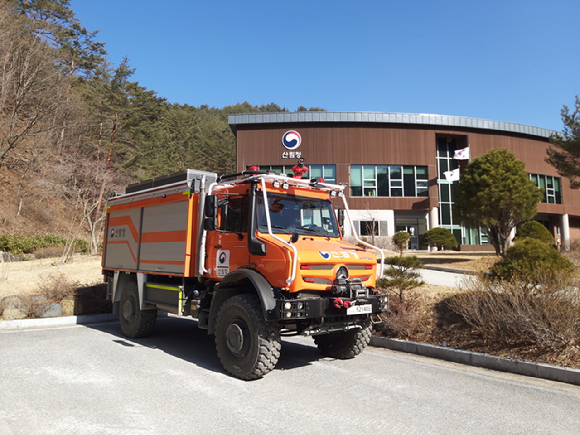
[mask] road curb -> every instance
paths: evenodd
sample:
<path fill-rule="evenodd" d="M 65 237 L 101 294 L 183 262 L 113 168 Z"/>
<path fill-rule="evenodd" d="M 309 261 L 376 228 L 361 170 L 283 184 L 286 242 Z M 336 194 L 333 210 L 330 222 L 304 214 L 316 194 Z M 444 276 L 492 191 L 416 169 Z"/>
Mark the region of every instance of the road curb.
<path fill-rule="evenodd" d="M 426 269 L 436 271 L 447 272 L 466 275 L 476 275 L 476 272 L 460 269 L 455 269 L 437 266 L 424 265 L 423 268 Z"/>
<path fill-rule="evenodd" d="M 527 362 L 513 359 L 502 358 L 486 354 L 439 346 L 377 336 L 373 335 L 371 338 L 370 345 L 378 347 L 440 359 L 457 363 L 494 370 L 567 383 L 576 385 L 580 385 L 580 370 L 571 368 L 559 367 L 547 364 Z"/>
<path fill-rule="evenodd" d="M 110 314 L 94 314 L 90 315 L 66 316 L 59 317 L 47 318 L 22 319 L 16 320 L 8 320 L 0 321 L 0 330 L 7 330 L 26 329 L 47 327 L 62 326 L 78 324 L 100 323 L 118 320 L 118 316 Z"/>

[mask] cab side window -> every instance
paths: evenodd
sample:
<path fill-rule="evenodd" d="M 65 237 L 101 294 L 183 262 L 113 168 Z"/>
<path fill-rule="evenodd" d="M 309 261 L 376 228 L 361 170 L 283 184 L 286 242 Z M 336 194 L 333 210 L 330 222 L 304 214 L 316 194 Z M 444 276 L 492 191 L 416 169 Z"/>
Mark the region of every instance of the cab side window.
<path fill-rule="evenodd" d="M 220 207 L 220 217 L 221 215 L 219 230 L 227 232 L 231 232 L 242 233 L 247 232 L 248 222 L 248 201 L 247 197 L 243 197 L 230 197 L 223 200 L 223 203 Z"/>

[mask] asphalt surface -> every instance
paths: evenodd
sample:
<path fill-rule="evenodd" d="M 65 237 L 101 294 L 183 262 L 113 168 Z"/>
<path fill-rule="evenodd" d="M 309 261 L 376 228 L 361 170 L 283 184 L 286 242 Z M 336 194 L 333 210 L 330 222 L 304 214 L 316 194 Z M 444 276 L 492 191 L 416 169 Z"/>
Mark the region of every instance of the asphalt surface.
<path fill-rule="evenodd" d="M 427 284 L 437 285 L 451 287 L 456 287 L 460 288 L 463 287 L 466 281 L 473 279 L 473 276 L 460 273 L 456 273 L 449 271 L 442 271 L 427 269 L 419 269 L 422 278 L 425 282 Z"/>
<path fill-rule="evenodd" d="M 169 317 L 158 321 L 155 337 L 133 341 L 122 336 L 117 323 L 28 330 L 0 330 L 0 434 L 179 434 L 183 433 L 258 434 L 499 434 L 580 434 L 580 387 L 556 382 L 497 372 L 371 347 L 354 360 L 336 360 L 322 357 L 311 339 L 300 337 L 284 338 L 278 367 L 263 379 L 247 382 L 230 377 L 223 370 L 216 355 L 213 339 L 197 328 L 194 320 Z"/>

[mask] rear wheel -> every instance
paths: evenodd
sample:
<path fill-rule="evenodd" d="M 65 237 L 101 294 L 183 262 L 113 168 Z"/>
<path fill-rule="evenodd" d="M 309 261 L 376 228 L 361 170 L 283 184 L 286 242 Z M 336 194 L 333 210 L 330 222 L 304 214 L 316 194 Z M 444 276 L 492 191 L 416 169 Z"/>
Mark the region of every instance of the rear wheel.
<path fill-rule="evenodd" d="M 330 357 L 340 359 L 348 359 L 353 358 L 361 353 L 367 346 L 370 341 L 372 332 L 370 322 L 366 322 L 361 328 L 356 328 L 345 331 L 336 332 L 322 335 L 318 335 L 314 337 L 315 343 L 324 355 Z"/>
<path fill-rule="evenodd" d="M 151 335 L 155 326 L 157 315 L 157 310 L 141 310 L 139 304 L 139 298 L 137 284 L 136 282 L 130 282 L 124 287 L 120 302 L 120 311 L 119 316 L 121 329 L 124 335 L 130 338 L 136 338 L 145 337 Z"/>
<path fill-rule="evenodd" d="M 266 322 L 263 317 L 262 306 L 257 295 L 244 294 L 234 296 L 224 302 L 217 315 L 215 338 L 217 351 L 220 361 L 227 372 L 238 378 L 246 380 L 256 379 L 264 376 L 274 368 L 279 358 L 281 345 L 280 338 L 280 328 L 275 324 Z"/>

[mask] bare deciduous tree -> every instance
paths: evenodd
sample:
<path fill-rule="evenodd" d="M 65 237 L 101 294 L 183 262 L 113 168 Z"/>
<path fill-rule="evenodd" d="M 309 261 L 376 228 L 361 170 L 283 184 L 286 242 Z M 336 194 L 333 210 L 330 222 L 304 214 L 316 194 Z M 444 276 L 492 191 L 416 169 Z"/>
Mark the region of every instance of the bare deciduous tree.
<path fill-rule="evenodd" d="M 56 120 L 66 109 L 67 78 L 55 65 L 56 52 L 36 37 L 32 35 L 27 27 L 28 18 L 16 16 L 6 7 L 0 7 L 0 168 L 10 159 L 28 161 L 31 156 L 39 152 L 38 145 L 44 146 L 52 141 L 46 139 L 53 135 L 61 125 Z"/>

